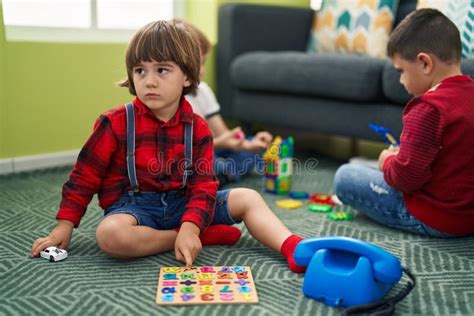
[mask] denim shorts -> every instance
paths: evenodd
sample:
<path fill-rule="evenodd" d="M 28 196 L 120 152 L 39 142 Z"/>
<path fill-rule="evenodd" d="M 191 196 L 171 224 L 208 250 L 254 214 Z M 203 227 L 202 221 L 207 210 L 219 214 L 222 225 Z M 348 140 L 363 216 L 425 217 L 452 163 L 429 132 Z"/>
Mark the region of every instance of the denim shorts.
<path fill-rule="evenodd" d="M 184 214 L 187 201 L 186 197 L 182 191 L 154 192 L 144 192 L 134 193 L 130 191 L 126 193 L 116 202 L 104 212 L 104 216 L 108 216 L 116 214 L 128 214 L 134 216 L 137 221 L 138 225 L 145 226 L 160 230 L 174 229 L 180 226 L 181 220 Z M 211 225 L 221 224 L 232 225 L 237 223 L 230 215 L 227 200 L 231 189 L 217 191 L 214 217 Z"/>

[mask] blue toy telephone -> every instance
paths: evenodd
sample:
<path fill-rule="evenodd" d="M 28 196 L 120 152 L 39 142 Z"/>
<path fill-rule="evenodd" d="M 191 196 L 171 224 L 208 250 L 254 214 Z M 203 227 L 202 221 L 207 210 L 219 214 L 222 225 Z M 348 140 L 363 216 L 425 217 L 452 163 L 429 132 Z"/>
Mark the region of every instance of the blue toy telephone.
<path fill-rule="evenodd" d="M 295 250 L 294 257 L 297 264 L 303 266 L 308 266 L 305 276 L 303 287 L 303 291 L 306 296 L 321 301 L 330 306 L 350 307 L 356 305 L 372 303 L 384 297 L 389 291 L 401 278 L 404 270 L 411 278 L 412 274 L 401 266 L 400 262 L 396 257 L 375 245 L 352 238 L 342 237 L 322 237 L 306 239 L 300 242 Z M 414 277 L 407 287 L 399 300 L 406 296 L 414 286 Z"/>

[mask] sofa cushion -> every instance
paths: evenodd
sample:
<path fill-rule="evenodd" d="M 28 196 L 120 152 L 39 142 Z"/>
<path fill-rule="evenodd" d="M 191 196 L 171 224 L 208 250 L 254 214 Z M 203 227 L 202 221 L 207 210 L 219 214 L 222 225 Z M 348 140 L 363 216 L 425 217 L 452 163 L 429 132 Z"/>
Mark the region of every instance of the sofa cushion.
<path fill-rule="evenodd" d="M 394 17 L 399 0 L 346 1 L 348 0 L 323 0 L 321 10 L 315 13 L 312 30 L 308 44 L 307 52 L 316 52 L 355 53 L 367 55 L 374 57 L 382 58 L 386 57 L 388 39 L 394 23 Z"/>
<path fill-rule="evenodd" d="M 374 101 L 382 98 L 382 92 L 381 81 L 383 69 L 387 61 L 368 57 L 353 55 L 323 54 L 309 54 L 301 52 L 251 52 L 239 56 L 231 63 L 231 75 L 232 85 L 243 90 L 262 91 L 293 94 L 356 101 Z"/>

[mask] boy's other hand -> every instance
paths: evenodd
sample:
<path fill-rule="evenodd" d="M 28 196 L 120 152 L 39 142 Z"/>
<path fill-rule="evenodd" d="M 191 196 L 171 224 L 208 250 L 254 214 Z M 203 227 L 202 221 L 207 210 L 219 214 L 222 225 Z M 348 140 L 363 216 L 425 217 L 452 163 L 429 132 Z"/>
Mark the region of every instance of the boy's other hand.
<path fill-rule="evenodd" d="M 383 171 L 383 167 L 385 162 L 388 157 L 397 155 L 399 151 L 398 147 L 394 149 L 386 149 L 381 152 L 379 156 L 378 162 L 379 170 Z"/>
<path fill-rule="evenodd" d="M 253 139 L 245 144 L 244 149 L 248 151 L 252 151 L 259 152 L 265 150 L 270 144 L 273 139 L 273 137 L 269 132 L 265 131 L 262 131 L 257 133 Z"/>
<path fill-rule="evenodd" d="M 175 248 L 176 260 L 186 263 L 186 268 L 192 268 L 192 264 L 198 255 L 202 248 L 202 244 L 199 237 L 200 231 L 198 226 L 191 222 L 184 222 L 181 226 L 176 239 L 175 244 Z"/>
<path fill-rule="evenodd" d="M 33 243 L 31 253 L 32 256 L 35 257 L 39 256 L 40 252 L 46 248 L 51 246 L 55 246 L 61 249 L 66 249 L 70 242 L 72 235 L 74 225 L 71 221 L 65 220 L 59 220 L 56 226 L 47 237 L 39 238 Z"/>
<path fill-rule="evenodd" d="M 232 150 L 241 150 L 243 145 L 246 140 L 246 138 L 245 133 L 242 131 L 241 127 L 237 127 L 233 129 L 225 132 L 220 136 L 218 141 L 220 145 L 220 147 L 226 148 Z M 216 139 L 215 141 L 215 145 L 217 143 Z"/>

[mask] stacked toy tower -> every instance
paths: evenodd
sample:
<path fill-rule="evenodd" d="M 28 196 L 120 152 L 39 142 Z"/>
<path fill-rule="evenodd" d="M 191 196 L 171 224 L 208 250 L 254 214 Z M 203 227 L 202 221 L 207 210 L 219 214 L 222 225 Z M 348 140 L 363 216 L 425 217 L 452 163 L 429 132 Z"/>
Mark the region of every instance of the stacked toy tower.
<path fill-rule="evenodd" d="M 263 156 L 265 168 L 265 191 L 270 193 L 279 194 L 287 194 L 291 189 L 291 178 L 293 170 L 292 165 L 292 161 L 294 145 L 294 141 L 293 137 L 288 137 L 287 139 L 283 139 L 277 135 Z"/>

